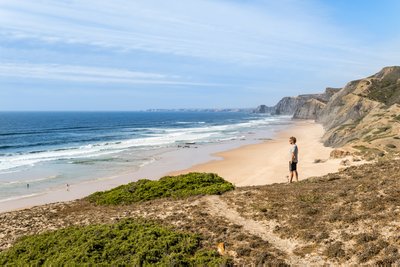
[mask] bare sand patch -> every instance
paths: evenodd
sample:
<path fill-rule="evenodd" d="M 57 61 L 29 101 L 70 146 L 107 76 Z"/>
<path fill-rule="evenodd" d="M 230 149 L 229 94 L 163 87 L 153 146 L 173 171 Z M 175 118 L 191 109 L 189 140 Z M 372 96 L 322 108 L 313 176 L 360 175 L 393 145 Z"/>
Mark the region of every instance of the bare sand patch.
<path fill-rule="evenodd" d="M 298 171 L 300 180 L 315 176 L 319 176 L 338 171 L 342 167 L 340 163 L 343 159 L 330 159 L 330 154 L 333 149 L 329 147 L 325 147 L 320 140 L 324 133 L 323 126 L 312 121 L 298 121 L 290 128 L 277 133 L 273 140 L 268 140 L 258 144 L 247 145 L 239 148 L 215 154 L 215 156 L 221 157 L 221 160 L 213 160 L 206 163 L 197 165 L 187 169 L 170 173 L 170 175 L 174 175 L 192 172 L 211 172 L 216 173 L 222 177 L 238 186 L 245 186 L 269 184 L 287 182 L 289 155 L 289 144 L 288 140 L 291 135 L 296 137 L 299 150 L 299 156 Z"/>

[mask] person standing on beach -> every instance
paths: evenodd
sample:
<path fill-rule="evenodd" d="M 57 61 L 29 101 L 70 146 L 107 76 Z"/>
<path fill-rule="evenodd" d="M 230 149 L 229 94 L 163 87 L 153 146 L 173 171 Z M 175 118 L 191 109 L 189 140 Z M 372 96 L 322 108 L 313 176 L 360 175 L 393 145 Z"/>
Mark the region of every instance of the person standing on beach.
<path fill-rule="evenodd" d="M 290 178 L 289 182 L 292 183 L 293 177 L 294 175 L 297 183 L 298 179 L 297 165 L 298 161 L 298 148 L 296 144 L 296 138 L 292 136 L 292 137 L 289 138 L 289 142 L 291 146 L 289 152 L 289 164 Z"/>

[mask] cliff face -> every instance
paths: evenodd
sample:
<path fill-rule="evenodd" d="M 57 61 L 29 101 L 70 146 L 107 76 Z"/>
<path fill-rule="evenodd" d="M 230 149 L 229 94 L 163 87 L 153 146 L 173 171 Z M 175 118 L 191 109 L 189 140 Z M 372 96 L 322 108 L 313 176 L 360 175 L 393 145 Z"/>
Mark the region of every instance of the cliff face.
<path fill-rule="evenodd" d="M 259 106 L 251 112 L 255 113 L 259 113 L 266 114 L 264 113 L 272 114 L 274 111 L 274 107 L 269 107 L 265 105 L 261 105 Z"/>
<path fill-rule="evenodd" d="M 318 118 L 319 122 L 323 123 L 328 130 L 343 124 L 352 123 L 359 121 L 374 109 L 381 109 L 389 107 L 394 104 L 400 104 L 400 67 L 386 67 L 376 74 L 367 78 L 350 82 L 339 92 L 333 96 L 327 104 L 326 107 Z"/>
<path fill-rule="evenodd" d="M 349 123 L 353 123 L 358 120 L 364 116 L 370 111 L 376 107 L 380 105 L 380 103 L 366 98 L 359 94 L 359 90 L 364 87 L 365 83 L 363 80 L 359 80 L 350 82 L 339 92 L 333 96 L 327 104 L 325 108 L 321 113 L 317 120 L 318 121 L 324 124 L 327 129 L 330 129 L 343 124 Z"/>
<path fill-rule="evenodd" d="M 304 96 L 303 97 L 307 96 L 308 100 L 301 104 L 297 106 L 294 112 L 293 118 L 296 119 L 311 119 L 315 120 L 320 116 L 322 112 L 325 108 L 327 103 L 332 97 L 334 95 L 342 89 L 338 88 L 326 88 L 325 93 L 321 94 L 307 95 L 301 95 L 300 97 Z"/>
<path fill-rule="evenodd" d="M 343 89 L 337 88 L 327 88 L 323 94 L 316 94 L 300 95 L 296 97 L 284 97 L 275 107 L 265 107 L 266 113 L 281 115 L 293 115 L 293 119 L 313 119 L 323 124 L 326 132 L 322 139 L 326 146 L 341 147 L 349 153 L 358 154 L 364 158 L 376 158 L 376 156 L 391 155 L 395 157 L 400 156 L 400 66 L 384 67 L 380 72 L 366 78 L 349 82 Z"/>
<path fill-rule="evenodd" d="M 399 137 L 400 131 L 400 67 L 386 67 L 376 74 L 366 78 L 350 82 L 339 92 L 332 97 L 317 117 L 317 121 L 322 123 L 326 130 L 323 140 L 325 145 L 334 147 L 345 146 L 349 150 L 363 154 L 376 154 L 383 155 L 397 153 L 400 147 Z"/>
<path fill-rule="evenodd" d="M 296 97 L 285 97 L 280 100 L 275 106 L 269 107 L 265 105 L 260 105 L 252 112 L 257 113 L 268 113 L 274 115 L 291 115 L 296 114 L 294 118 L 300 119 L 315 119 L 315 114 L 314 114 L 321 104 L 325 104 L 334 94 L 340 90 L 340 88 L 327 88 L 324 94 L 308 94 L 300 95 Z M 300 110 L 304 105 L 310 105 L 310 107 Z M 309 108 L 309 111 L 305 110 Z"/>
<path fill-rule="evenodd" d="M 306 98 L 298 96 L 299 97 L 285 97 L 279 101 L 277 105 L 275 107 L 274 113 L 272 114 L 279 115 L 293 115 L 297 107 L 302 105 L 306 102 Z"/>
<path fill-rule="evenodd" d="M 316 99 L 310 99 L 296 109 L 294 114 L 293 117 L 295 119 L 311 119 L 315 120 L 320 114 L 325 107 L 326 105 L 325 103 L 320 101 Z"/>
<path fill-rule="evenodd" d="M 297 106 L 302 104 L 306 101 L 299 101 L 299 97 L 284 97 L 274 106 L 270 107 L 263 105 L 258 106 L 254 111 L 253 109 L 253 113 L 268 113 L 272 115 L 292 115 Z"/>

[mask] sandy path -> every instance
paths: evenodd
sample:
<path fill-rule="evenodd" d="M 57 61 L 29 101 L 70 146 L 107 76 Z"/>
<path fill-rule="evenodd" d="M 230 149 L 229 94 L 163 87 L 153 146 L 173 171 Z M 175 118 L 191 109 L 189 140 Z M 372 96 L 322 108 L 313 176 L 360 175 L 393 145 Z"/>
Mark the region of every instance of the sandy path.
<path fill-rule="evenodd" d="M 323 265 L 329 263 L 326 259 L 324 259 L 320 256 L 309 254 L 303 258 L 298 256 L 293 253 L 294 249 L 307 245 L 306 243 L 291 239 L 283 239 L 274 233 L 273 234 L 274 222 L 269 225 L 264 223 L 243 217 L 235 210 L 231 208 L 218 196 L 212 196 L 204 197 L 208 204 L 208 208 L 210 213 L 215 216 L 221 216 L 236 224 L 241 225 L 245 231 L 257 236 L 268 242 L 281 251 L 286 253 L 287 257 L 286 260 L 288 264 L 299 266 Z"/>

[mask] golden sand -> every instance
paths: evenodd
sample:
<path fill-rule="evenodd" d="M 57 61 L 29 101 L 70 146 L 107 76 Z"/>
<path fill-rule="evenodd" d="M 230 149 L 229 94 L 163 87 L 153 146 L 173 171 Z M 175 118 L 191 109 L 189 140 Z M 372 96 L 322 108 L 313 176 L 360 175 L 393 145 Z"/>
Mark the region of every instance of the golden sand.
<path fill-rule="evenodd" d="M 318 176 L 338 171 L 340 167 L 341 159 L 328 159 L 333 148 L 325 147 L 320 140 L 324 133 L 322 125 L 309 121 L 299 121 L 288 129 L 278 133 L 272 140 L 267 140 L 260 144 L 247 145 L 239 148 L 215 154 L 215 155 L 223 159 L 215 160 L 202 164 L 194 166 L 188 169 L 172 172 L 171 175 L 180 174 L 190 172 L 211 172 L 219 174 L 222 177 L 238 186 L 248 186 L 287 182 L 289 154 L 289 137 L 294 135 L 297 139 L 297 143 L 299 150 L 299 156 L 298 171 L 300 180 L 314 176 Z M 318 163 L 314 162 L 321 161 Z"/>

